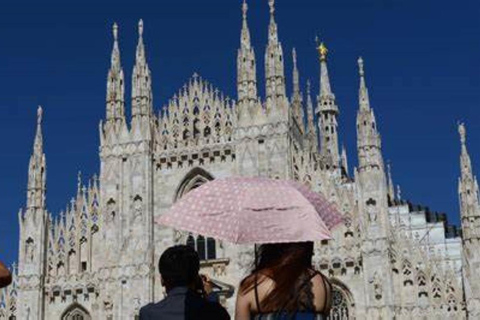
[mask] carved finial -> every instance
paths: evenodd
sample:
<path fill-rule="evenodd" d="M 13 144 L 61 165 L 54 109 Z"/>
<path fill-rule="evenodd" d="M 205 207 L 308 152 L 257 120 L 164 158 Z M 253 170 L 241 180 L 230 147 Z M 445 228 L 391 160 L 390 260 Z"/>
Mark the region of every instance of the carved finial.
<path fill-rule="evenodd" d="M 144 26 L 143 21 L 144 20 L 140 19 L 138 25 L 138 32 L 140 37 L 144 36 L 143 35 L 143 30 Z"/>
<path fill-rule="evenodd" d="M 460 133 L 461 144 L 464 145 L 465 145 L 466 141 L 466 129 L 464 123 L 459 123 L 458 127 L 459 135 Z"/>
<path fill-rule="evenodd" d="M 361 77 L 364 77 L 365 74 L 364 69 L 364 61 L 362 57 L 359 57 L 358 59 L 359 73 Z"/>
<path fill-rule="evenodd" d="M 297 49 L 293 48 L 292 52 L 293 62 L 296 69 L 297 61 L 297 55 L 296 50 Z"/>
<path fill-rule="evenodd" d="M 275 0 L 269 0 L 270 12 L 271 16 L 273 16 L 275 12 Z"/>
<path fill-rule="evenodd" d="M 40 125 L 41 125 L 43 116 L 43 110 L 41 106 L 38 106 L 37 113 L 37 124 Z"/>
<path fill-rule="evenodd" d="M 113 32 L 114 40 L 117 41 L 118 39 L 118 27 L 117 23 L 114 23 L 113 26 Z"/>

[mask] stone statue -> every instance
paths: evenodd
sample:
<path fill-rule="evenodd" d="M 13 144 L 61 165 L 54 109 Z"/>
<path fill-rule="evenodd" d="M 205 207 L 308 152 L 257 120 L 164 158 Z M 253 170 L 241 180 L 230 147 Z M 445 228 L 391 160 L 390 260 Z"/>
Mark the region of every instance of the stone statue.
<path fill-rule="evenodd" d="M 26 260 L 29 262 L 33 262 L 34 258 L 35 245 L 33 240 L 32 239 L 28 239 L 26 243 L 26 250 L 25 248 L 26 254 Z"/>
<path fill-rule="evenodd" d="M 371 204 L 367 205 L 367 212 L 369 219 L 370 222 L 372 223 L 377 221 L 377 214 L 376 207 L 373 205 L 369 205 Z"/>

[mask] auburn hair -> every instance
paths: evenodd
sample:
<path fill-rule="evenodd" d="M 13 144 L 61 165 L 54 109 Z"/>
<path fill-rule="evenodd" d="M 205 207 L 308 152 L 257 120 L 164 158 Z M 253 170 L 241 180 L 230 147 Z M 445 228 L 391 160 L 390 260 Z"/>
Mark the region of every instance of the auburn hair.
<path fill-rule="evenodd" d="M 240 291 L 243 295 L 249 292 L 268 278 L 274 280 L 275 286 L 261 302 L 261 309 L 269 312 L 276 311 L 280 311 L 281 307 L 285 311 L 295 311 L 297 307 L 292 298 L 300 277 L 312 269 L 313 242 L 304 242 L 300 243 L 266 244 L 259 246 L 256 253 L 255 265 L 251 274 L 242 281 Z"/>

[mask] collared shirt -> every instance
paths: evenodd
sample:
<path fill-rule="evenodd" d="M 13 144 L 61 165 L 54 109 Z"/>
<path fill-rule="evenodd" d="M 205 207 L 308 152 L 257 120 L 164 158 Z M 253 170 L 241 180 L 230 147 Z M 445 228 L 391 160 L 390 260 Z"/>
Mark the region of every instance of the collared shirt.
<path fill-rule="evenodd" d="M 225 309 L 220 304 L 207 301 L 197 294 L 185 287 L 177 287 L 170 290 L 165 298 L 156 304 L 152 303 L 143 307 L 140 311 L 140 320 L 199 320 L 203 319 L 216 320 L 229 320 L 230 317 Z"/>

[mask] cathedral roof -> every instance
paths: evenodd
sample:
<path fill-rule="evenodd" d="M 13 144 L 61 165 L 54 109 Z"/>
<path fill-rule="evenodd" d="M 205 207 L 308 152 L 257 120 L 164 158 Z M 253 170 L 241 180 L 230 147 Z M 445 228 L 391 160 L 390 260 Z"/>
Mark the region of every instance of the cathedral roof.
<path fill-rule="evenodd" d="M 158 139 L 159 143 L 164 150 L 173 148 L 173 149 L 217 143 L 227 142 L 231 141 L 232 130 L 236 120 L 234 108 L 235 104 L 234 101 L 227 97 L 211 84 L 207 81 L 201 78 L 198 74 L 194 74 L 190 79 L 169 102 L 163 109 L 159 118 L 159 134 Z"/>

